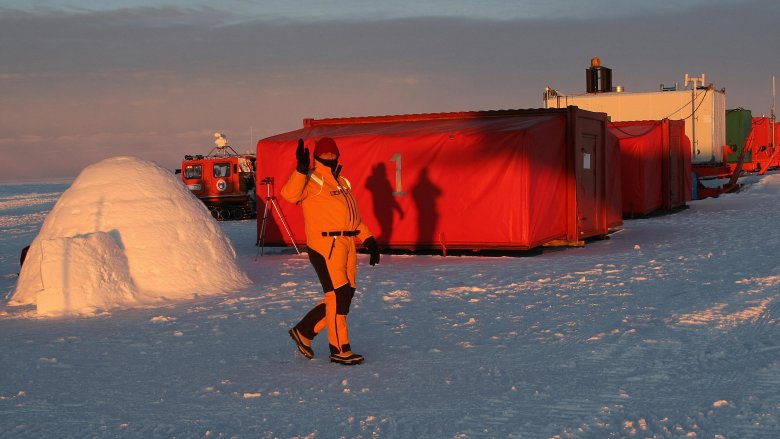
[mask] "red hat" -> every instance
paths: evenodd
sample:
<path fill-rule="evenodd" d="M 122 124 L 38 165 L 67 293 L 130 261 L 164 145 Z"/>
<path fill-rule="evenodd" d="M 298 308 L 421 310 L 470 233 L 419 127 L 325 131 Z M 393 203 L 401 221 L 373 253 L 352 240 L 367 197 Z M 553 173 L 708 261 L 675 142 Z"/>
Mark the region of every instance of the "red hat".
<path fill-rule="evenodd" d="M 324 137 L 317 140 L 315 144 L 314 153 L 315 156 L 319 156 L 325 153 L 331 152 L 338 156 L 340 155 L 339 150 L 334 139 L 328 137 Z"/>

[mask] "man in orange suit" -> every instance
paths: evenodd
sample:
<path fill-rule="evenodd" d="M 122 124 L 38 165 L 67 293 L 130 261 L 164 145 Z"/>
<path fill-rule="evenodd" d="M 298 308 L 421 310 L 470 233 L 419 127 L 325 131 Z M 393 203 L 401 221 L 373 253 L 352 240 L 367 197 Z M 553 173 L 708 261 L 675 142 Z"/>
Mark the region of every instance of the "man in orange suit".
<path fill-rule="evenodd" d="M 375 239 L 361 219 L 356 200 L 352 193 L 349 181 L 340 175 L 341 167 L 338 163 L 340 154 L 335 141 L 327 136 L 316 140 L 314 149 L 315 167 L 310 169 L 309 149 L 305 147 L 303 139 L 299 139 L 296 152 L 297 166 L 282 189 L 281 196 L 288 201 L 302 205 L 303 210 L 309 259 L 317 274 L 325 294 L 324 299 L 307 313 L 299 323 L 288 331 L 300 353 L 310 360 L 313 356 L 312 339 L 323 329 L 327 330 L 331 361 L 347 365 L 360 364 L 365 358 L 351 351 L 347 323 L 347 316 L 356 288 L 355 280 L 357 264 L 355 236 L 361 241 L 370 254 L 370 265 L 379 264 L 380 254 Z"/>

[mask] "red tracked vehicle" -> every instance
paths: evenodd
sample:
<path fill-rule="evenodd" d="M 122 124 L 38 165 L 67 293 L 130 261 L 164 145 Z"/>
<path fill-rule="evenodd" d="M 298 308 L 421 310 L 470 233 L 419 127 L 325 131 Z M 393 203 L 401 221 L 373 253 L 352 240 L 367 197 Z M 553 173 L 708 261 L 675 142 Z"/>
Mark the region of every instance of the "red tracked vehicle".
<path fill-rule="evenodd" d="M 224 134 L 217 132 L 215 136 L 216 147 L 211 150 L 208 155 L 185 155 L 180 172 L 183 181 L 194 195 L 204 202 L 214 217 L 218 220 L 238 220 L 256 217 L 255 172 L 256 154 L 238 154 L 228 143 Z"/>

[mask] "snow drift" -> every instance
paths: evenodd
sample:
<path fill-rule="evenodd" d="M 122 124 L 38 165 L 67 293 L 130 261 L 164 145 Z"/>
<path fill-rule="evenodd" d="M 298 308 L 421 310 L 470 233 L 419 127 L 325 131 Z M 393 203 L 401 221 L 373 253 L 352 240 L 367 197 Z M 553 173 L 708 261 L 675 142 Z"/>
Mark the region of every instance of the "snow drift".
<path fill-rule="evenodd" d="M 38 315 L 92 315 L 98 310 L 157 303 L 161 301 L 186 299 L 198 295 L 212 295 L 240 289 L 250 284 L 250 280 L 235 264 L 235 252 L 229 240 L 201 202 L 171 173 L 150 162 L 131 157 L 116 157 L 99 162 L 84 169 L 68 190 L 64 192 L 46 219 L 38 235 L 32 243 L 10 303 L 14 305 L 36 305 Z"/>

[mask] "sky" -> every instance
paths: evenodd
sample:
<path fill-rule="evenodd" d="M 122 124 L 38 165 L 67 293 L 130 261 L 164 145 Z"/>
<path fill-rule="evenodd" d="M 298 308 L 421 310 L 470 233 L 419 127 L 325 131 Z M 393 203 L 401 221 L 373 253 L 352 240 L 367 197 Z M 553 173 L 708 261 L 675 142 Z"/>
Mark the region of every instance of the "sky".
<path fill-rule="evenodd" d="M 780 40 L 780 29 L 776 20 L 780 6 L 771 0 L 689 0 L 659 5 L 641 1 L 437 1 L 415 2 L 316 1 L 278 2 L 235 0 L 221 2 L 129 0 L 103 1 L 65 0 L 0 0 L 0 160 L 4 167 L 0 182 L 74 178 L 85 166 L 113 156 L 132 155 L 172 170 L 179 166 L 184 154 L 207 154 L 213 147 L 213 131 L 223 131 L 236 151 L 252 152 L 258 139 L 301 128 L 303 118 L 314 118 L 543 107 L 542 92 L 547 85 L 567 94 L 584 93 L 584 72 L 594 55 L 613 70 L 613 84 L 635 92 L 657 91 L 661 85 L 683 84 L 684 74 L 706 75 L 707 82 L 726 89 L 727 108 L 750 108 L 754 115 L 770 114 L 772 103 L 772 79 L 780 70 L 771 42 Z"/>

